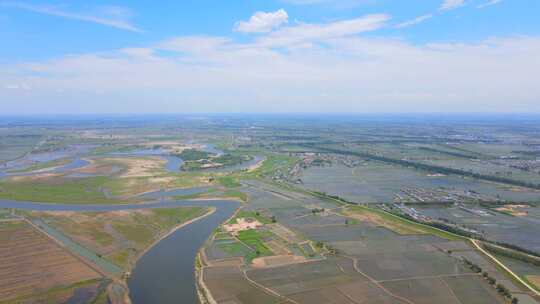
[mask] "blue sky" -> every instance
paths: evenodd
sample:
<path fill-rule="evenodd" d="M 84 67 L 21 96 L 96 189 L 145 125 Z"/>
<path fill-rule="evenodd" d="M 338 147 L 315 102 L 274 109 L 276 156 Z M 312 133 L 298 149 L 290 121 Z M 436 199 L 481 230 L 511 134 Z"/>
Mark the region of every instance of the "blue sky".
<path fill-rule="evenodd" d="M 0 105 L 7 114 L 63 113 L 252 112 L 540 112 L 540 89 L 536 83 L 540 76 L 540 1 L 517 0 L 367 0 L 191 1 L 69 1 L 61 2 L 39 1 L 0 1 Z"/>

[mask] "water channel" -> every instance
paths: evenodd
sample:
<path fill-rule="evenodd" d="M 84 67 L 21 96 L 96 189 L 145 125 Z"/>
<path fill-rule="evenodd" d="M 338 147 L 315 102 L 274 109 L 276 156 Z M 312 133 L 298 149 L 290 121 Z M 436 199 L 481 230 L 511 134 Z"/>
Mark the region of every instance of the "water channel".
<path fill-rule="evenodd" d="M 84 205 L 50 204 L 5 200 L 0 200 L 0 208 L 11 208 L 42 211 L 108 211 L 134 209 L 168 207 L 191 206 L 201 206 L 216 207 L 216 212 L 178 230 L 162 240 L 149 250 L 137 263 L 128 282 L 132 303 L 198 303 L 194 272 L 194 264 L 197 253 L 214 229 L 231 216 L 239 205 L 236 201 L 217 200 L 205 201 L 161 201 L 157 203 L 116 205 Z"/>

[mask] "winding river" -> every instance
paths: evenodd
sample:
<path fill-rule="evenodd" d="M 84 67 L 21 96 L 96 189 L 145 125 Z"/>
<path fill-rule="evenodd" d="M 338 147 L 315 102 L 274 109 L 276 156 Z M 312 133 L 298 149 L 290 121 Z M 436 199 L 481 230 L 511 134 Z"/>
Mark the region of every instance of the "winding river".
<path fill-rule="evenodd" d="M 102 205 L 80 204 L 56 204 L 25 201 L 0 200 L 0 208 L 9 208 L 40 211 L 112 211 L 121 210 L 187 206 L 199 206 L 216 207 L 215 212 L 174 232 L 160 241 L 142 256 L 137 262 L 128 281 L 131 299 L 134 304 L 145 303 L 198 303 L 194 270 L 194 264 L 197 253 L 214 229 L 232 215 L 239 205 L 237 201 L 217 200 L 171 200 L 171 196 L 178 195 L 188 195 L 208 191 L 206 187 L 169 191 L 158 191 L 141 195 L 142 198 L 157 201 L 152 203 L 136 204 Z M 179 172 L 183 161 L 175 156 L 166 155 L 161 149 L 111 153 L 113 155 L 125 155 L 129 156 L 152 155 L 161 157 L 167 161 L 165 167 L 168 172 Z M 48 233 L 64 239 L 64 243 L 68 242 L 68 247 L 73 250 L 102 266 L 111 262 L 105 261 L 94 253 L 74 243 L 61 234 L 42 222 L 36 222 L 43 229 L 49 229 Z M 63 173 L 88 165 L 88 161 L 79 157 L 72 159 L 69 163 L 50 170 L 55 173 Z M 220 172 L 240 170 L 248 168 L 263 160 L 263 156 L 255 156 L 249 161 L 225 168 L 218 168 L 209 170 Z M 9 173 L 2 172 L 9 168 L 17 167 L 11 165 L 0 170 L 0 177 L 19 175 L 32 175 L 36 172 Z M 41 158 L 34 157 L 33 161 L 47 161 L 67 156 L 49 153 Z M 219 155 L 224 153 L 212 145 L 206 145 L 204 150 Z M 121 270 L 109 269 L 109 273 L 116 273 Z M 85 177 L 73 173 L 68 177 Z"/>
<path fill-rule="evenodd" d="M 194 264 L 197 253 L 214 229 L 231 216 L 239 205 L 236 201 L 217 200 L 199 201 L 161 201 L 157 203 L 114 205 L 84 205 L 50 204 L 5 200 L 0 200 L 0 208 L 10 208 L 43 211 L 108 211 L 168 207 L 191 206 L 207 206 L 216 208 L 216 212 L 180 229 L 163 239 L 143 255 L 136 264 L 128 283 L 133 304 L 146 303 L 198 303 L 194 271 Z"/>

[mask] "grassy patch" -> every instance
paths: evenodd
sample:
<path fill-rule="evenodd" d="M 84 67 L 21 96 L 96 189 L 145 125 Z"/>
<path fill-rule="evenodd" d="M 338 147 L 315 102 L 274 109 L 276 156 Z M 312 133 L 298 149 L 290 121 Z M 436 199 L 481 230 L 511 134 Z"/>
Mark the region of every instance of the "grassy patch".
<path fill-rule="evenodd" d="M 224 196 L 227 197 L 237 198 L 244 202 L 247 202 L 248 200 L 248 196 L 246 193 L 236 190 L 228 190 L 223 193 Z"/>
<path fill-rule="evenodd" d="M 209 176 L 210 178 L 210 173 L 206 172 L 199 172 L 195 171 L 193 172 L 182 172 L 173 174 L 169 174 L 166 176 L 173 176 L 174 180 L 168 184 L 170 189 L 181 188 L 191 188 L 195 187 L 204 186 L 208 184 Z"/>
<path fill-rule="evenodd" d="M 245 255 L 248 250 L 243 244 L 236 242 L 232 243 L 226 243 L 220 244 L 218 245 L 220 249 L 229 254 L 233 256 L 238 256 Z"/>
<path fill-rule="evenodd" d="M 185 149 L 179 154 L 178 155 L 182 160 L 186 162 L 191 161 L 196 161 L 204 159 L 207 159 L 210 155 L 210 153 L 204 151 L 193 149 Z"/>
<path fill-rule="evenodd" d="M 134 225 L 117 223 L 113 223 L 114 229 L 121 233 L 125 238 L 136 243 L 140 246 L 143 247 L 151 242 L 154 238 L 154 232 L 148 229 L 142 225 Z"/>
<path fill-rule="evenodd" d="M 241 185 L 235 177 L 231 176 L 224 176 L 217 178 L 218 183 L 223 186 L 227 188 L 233 188 L 240 187 Z"/>
<path fill-rule="evenodd" d="M 103 192 L 104 186 L 109 178 L 100 176 L 101 177 L 78 178 L 68 179 L 57 177 L 36 180 L 26 179 L 20 181 L 8 180 L 0 182 L 0 198 L 12 200 L 27 201 L 33 201 L 55 203 L 71 203 L 75 204 L 82 203 L 99 204 L 118 203 L 116 200 L 107 198 Z"/>
<path fill-rule="evenodd" d="M 403 219 L 397 216 L 392 215 L 383 211 L 363 206 L 349 206 L 346 212 L 352 212 L 345 214 L 353 215 L 357 215 L 359 220 L 365 220 L 370 222 L 387 228 L 399 234 L 432 234 L 448 240 L 462 240 L 465 238 L 425 225 L 424 225 Z"/>
<path fill-rule="evenodd" d="M 218 232 L 214 237 L 215 241 L 216 240 L 231 239 L 231 237 L 229 233 L 223 232 Z"/>
<path fill-rule="evenodd" d="M 212 159 L 213 162 L 221 164 L 224 166 L 230 166 L 234 165 L 239 164 L 250 159 L 250 157 L 241 155 L 227 153 L 220 156 Z"/>
<path fill-rule="evenodd" d="M 263 216 L 258 213 L 259 212 L 253 211 L 248 211 L 240 210 L 236 215 L 236 216 L 229 221 L 228 224 L 233 224 L 237 223 L 237 219 L 240 218 L 253 218 L 263 224 L 268 224 L 272 223 L 271 219 Z"/>
<path fill-rule="evenodd" d="M 521 278 L 525 281 L 535 289 L 535 290 L 540 291 L 540 276 L 536 276 L 532 275 L 530 276 L 526 276 Z"/>
<path fill-rule="evenodd" d="M 50 168 L 64 165 L 70 162 L 70 159 L 57 159 L 59 160 L 55 160 L 46 162 L 41 162 L 22 169 L 18 169 L 7 171 L 10 173 L 24 173 Z"/>
<path fill-rule="evenodd" d="M 141 148 L 142 147 L 134 146 L 124 146 L 112 144 L 106 144 L 101 146 L 97 147 L 91 151 L 91 154 L 96 155 L 112 153 L 125 152 L 131 152 Z"/>
<path fill-rule="evenodd" d="M 251 248 L 254 251 L 245 256 L 246 260 L 250 261 L 257 257 L 262 256 L 267 256 L 272 255 L 272 251 L 264 245 L 264 238 L 270 237 L 271 233 L 269 232 L 263 232 L 251 229 L 253 230 L 248 230 L 238 232 L 238 239 Z"/>
<path fill-rule="evenodd" d="M 187 221 L 205 214 L 208 210 L 207 208 L 195 207 L 184 207 L 180 208 L 162 208 L 152 209 L 154 216 L 149 219 L 151 223 L 153 223 L 157 225 L 163 229 L 168 229 L 171 227 Z"/>
<path fill-rule="evenodd" d="M 209 154 L 206 155 L 208 157 L 201 157 L 205 155 L 200 154 L 200 158 L 196 157 L 192 160 L 186 160 L 180 155 L 181 158 L 185 160 L 184 164 L 182 166 L 183 170 L 189 171 L 198 170 L 206 168 L 213 168 L 231 166 L 239 164 L 250 159 L 250 156 L 243 155 L 231 154 L 227 153 L 219 156 L 213 156 Z M 206 153 L 205 151 L 201 153 Z"/>
<path fill-rule="evenodd" d="M 278 169 L 284 169 L 293 165 L 298 159 L 298 158 L 288 156 L 279 154 L 269 154 L 263 162 L 262 165 L 255 170 L 249 173 L 244 173 L 244 177 L 251 177 L 264 176 L 272 174 Z"/>
<path fill-rule="evenodd" d="M 0 219 L 7 219 L 12 217 L 12 216 L 9 210 L 5 209 L 7 210 L 0 209 Z"/>
<path fill-rule="evenodd" d="M 120 250 L 122 251 L 118 251 L 114 252 L 108 256 L 107 257 L 109 260 L 118 265 L 126 265 L 128 261 L 129 257 L 129 252 L 126 250 Z"/>
<path fill-rule="evenodd" d="M 28 216 L 44 220 L 47 224 L 61 232 L 73 240 L 99 255 L 105 256 L 108 260 L 125 269 L 129 268 L 137 255 L 176 226 L 205 214 L 210 208 L 198 207 L 180 207 L 176 208 L 160 208 L 140 210 L 101 212 L 30 212 Z M 2 236 L 0 233 L 0 241 Z"/>

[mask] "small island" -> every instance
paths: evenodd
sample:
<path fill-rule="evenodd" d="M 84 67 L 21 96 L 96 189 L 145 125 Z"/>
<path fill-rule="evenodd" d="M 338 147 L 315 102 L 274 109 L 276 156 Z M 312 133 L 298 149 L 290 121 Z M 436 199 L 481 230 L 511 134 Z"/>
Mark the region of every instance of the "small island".
<path fill-rule="evenodd" d="M 252 159 L 252 157 L 248 155 L 240 155 L 228 153 L 220 154 L 215 154 L 200 150 L 194 149 L 187 149 L 176 155 L 181 158 L 184 162 L 181 168 L 186 171 L 193 171 L 206 169 L 219 168 L 237 165 L 244 162 L 248 161 Z"/>

